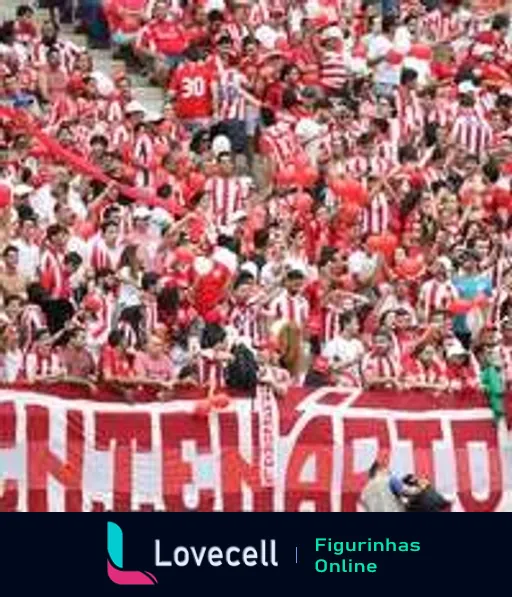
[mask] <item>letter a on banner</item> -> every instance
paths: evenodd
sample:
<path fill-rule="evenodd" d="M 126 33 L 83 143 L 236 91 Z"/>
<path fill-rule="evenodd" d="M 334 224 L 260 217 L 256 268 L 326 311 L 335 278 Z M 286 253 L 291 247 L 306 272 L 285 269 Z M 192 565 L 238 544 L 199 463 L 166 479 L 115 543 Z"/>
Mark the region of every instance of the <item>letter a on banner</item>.
<path fill-rule="evenodd" d="M 256 394 L 256 407 L 259 417 L 260 470 L 262 487 L 269 487 L 274 486 L 276 480 L 277 470 L 277 447 L 279 424 L 279 415 L 277 403 L 275 395 L 272 389 L 268 386 L 263 384 L 258 384 Z"/>

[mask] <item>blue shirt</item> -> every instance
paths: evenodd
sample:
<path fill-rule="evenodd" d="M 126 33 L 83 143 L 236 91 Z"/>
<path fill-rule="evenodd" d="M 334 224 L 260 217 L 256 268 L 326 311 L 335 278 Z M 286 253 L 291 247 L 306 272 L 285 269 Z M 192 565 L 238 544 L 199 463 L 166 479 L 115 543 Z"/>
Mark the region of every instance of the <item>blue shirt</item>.
<path fill-rule="evenodd" d="M 461 298 L 471 300 L 482 293 L 488 296 L 492 296 L 492 283 L 491 278 L 487 275 L 478 274 L 473 276 L 461 276 L 453 278 L 453 283 L 457 290 Z M 467 333 L 469 332 L 465 315 L 458 315 L 453 318 L 454 332 Z"/>

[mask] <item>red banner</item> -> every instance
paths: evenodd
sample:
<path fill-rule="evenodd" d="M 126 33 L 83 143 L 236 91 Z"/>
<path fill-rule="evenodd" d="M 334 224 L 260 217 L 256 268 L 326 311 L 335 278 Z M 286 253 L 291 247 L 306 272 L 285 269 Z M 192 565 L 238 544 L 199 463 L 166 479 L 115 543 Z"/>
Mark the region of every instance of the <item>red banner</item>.
<path fill-rule="evenodd" d="M 274 403 L 269 397 L 234 399 L 227 408 L 204 415 L 195 415 L 195 400 L 178 399 L 167 403 L 125 404 L 77 399 L 61 398 L 62 389 L 47 387 L 38 389 L 0 389 L 0 511 L 212 511 L 357 511 L 360 492 L 367 478 L 367 470 L 375 458 L 388 459 L 391 468 L 399 474 L 411 472 L 428 476 L 448 499 L 453 500 L 453 511 L 510 511 L 512 507 L 512 443 L 509 435 L 497 430 L 483 396 L 435 395 L 418 392 L 397 393 L 365 392 L 351 388 L 292 389 L 287 397 Z"/>

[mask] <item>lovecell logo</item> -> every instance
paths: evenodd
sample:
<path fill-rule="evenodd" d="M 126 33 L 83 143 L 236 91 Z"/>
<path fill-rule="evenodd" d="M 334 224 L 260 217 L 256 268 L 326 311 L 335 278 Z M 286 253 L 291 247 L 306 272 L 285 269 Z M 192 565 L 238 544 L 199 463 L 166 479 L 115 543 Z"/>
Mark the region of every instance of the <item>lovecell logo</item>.
<path fill-rule="evenodd" d="M 123 585 L 152 585 L 157 584 L 157 580 L 154 575 L 147 571 L 127 570 L 123 570 L 123 532 L 118 524 L 111 522 L 107 522 L 107 548 L 108 554 L 107 569 L 110 580 L 116 584 Z"/>

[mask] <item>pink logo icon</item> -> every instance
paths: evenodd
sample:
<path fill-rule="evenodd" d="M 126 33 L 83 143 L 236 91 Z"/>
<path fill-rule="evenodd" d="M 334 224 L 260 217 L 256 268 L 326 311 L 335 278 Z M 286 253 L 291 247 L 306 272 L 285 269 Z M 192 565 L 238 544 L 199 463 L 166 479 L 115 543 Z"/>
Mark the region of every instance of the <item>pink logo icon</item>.
<path fill-rule="evenodd" d="M 108 553 L 107 570 L 110 580 L 116 584 L 123 585 L 152 585 L 157 584 L 157 580 L 154 575 L 147 571 L 127 570 L 123 570 L 123 532 L 118 524 L 111 522 L 107 522 L 107 549 Z"/>

